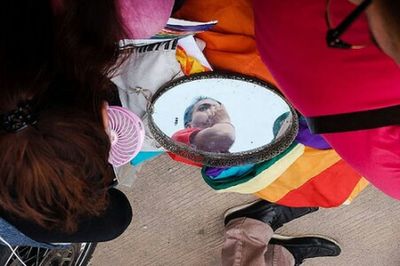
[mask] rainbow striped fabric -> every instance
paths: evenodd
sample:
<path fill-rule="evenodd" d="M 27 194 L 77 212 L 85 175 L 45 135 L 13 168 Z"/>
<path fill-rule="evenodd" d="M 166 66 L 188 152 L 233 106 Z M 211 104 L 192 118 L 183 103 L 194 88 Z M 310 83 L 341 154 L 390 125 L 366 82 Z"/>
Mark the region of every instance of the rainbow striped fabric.
<path fill-rule="evenodd" d="M 288 206 L 299 207 L 310 206 L 327 207 L 325 208 L 334 207 L 348 203 L 362 191 L 369 183 L 345 163 L 333 149 L 320 150 L 306 146 L 295 141 L 286 151 L 270 160 L 257 164 L 246 172 L 239 175 L 232 175 L 228 177 L 217 178 L 230 168 L 225 169 L 217 176 L 211 176 L 207 174 L 209 167 L 202 167 L 202 175 L 206 183 L 218 192 L 236 192 L 244 194 L 254 194 L 259 197 L 266 200 Z"/>

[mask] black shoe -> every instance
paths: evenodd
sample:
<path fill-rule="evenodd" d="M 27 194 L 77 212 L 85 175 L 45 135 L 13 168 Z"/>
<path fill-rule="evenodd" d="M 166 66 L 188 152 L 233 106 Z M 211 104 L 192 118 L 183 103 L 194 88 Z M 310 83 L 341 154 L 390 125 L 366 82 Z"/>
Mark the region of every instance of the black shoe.
<path fill-rule="evenodd" d="M 305 259 L 318 257 L 333 256 L 337 256 L 341 253 L 341 249 L 337 243 L 330 239 L 326 238 L 313 236 L 295 237 L 287 237 L 275 234 L 271 239 L 269 243 L 270 244 L 282 245 L 284 247 L 292 254 L 295 260 L 295 266 L 300 265 Z"/>
<path fill-rule="evenodd" d="M 274 231 L 281 226 L 286 223 L 294 219 L 298 218 L 314 211 L 318 210 L 318 208 L 295 208 L 283 206 L 276 204 L 263 200 L 256 201 L 257 202 L 239 206 L 230 209 L 224 214 L 225 218 L 224 222 L 226 226 L 231 220 L 236 218 L 245 217 L 255 219 L 261 221 L 270 225 Z"/>

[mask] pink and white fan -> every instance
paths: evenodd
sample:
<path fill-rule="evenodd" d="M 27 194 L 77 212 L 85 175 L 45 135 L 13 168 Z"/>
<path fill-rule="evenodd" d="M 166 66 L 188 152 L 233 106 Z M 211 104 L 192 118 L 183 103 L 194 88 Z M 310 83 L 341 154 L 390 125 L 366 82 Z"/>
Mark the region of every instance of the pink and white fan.
<path fill-rule="evenodd" d="M 109 119 L 111 146 L 108 162 L 116 167 L 126 164 L 134 158 L 140 152 L 143 142 L 145 133 L 143 124 L 139 117 L 129 110 L 125 108 L 117 106 L 109 106 L 107 109 Z"/>

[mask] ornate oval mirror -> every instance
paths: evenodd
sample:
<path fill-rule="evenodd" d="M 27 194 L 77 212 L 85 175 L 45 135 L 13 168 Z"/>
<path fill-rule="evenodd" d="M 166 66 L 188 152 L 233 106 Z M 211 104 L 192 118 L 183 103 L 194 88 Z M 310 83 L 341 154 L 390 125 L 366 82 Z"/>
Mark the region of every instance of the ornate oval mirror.
<path fill-rule="evenodd" d="M 297 134 L 298 126 L 298 119 L 295 111 L 281 95 L 273 85 L 252 77 L 239 74 L 208 72 L 180 78 L 161 87 L 153 96 L 149 108 L 149 127 L 156 140 L 169 151 L 190 160 L 210 166 L 230 166 L 265 161 L 284 151 L 292 142 Z"/>

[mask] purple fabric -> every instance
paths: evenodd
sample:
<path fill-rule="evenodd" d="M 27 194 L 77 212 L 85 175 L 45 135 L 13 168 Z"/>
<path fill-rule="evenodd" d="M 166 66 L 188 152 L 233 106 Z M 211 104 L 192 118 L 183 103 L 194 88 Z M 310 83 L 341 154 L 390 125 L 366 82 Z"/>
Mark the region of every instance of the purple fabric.
<path fill-rule="evenodd" d="M 321 135 L 311 133 L 304 118 L 305 117 L 300 117 L 299 120 L 299 130 L 298 134 L 295 139 L 298 142 L 303 144 L 303 145 L 311 147 L 317 149 L 323 150 L 327 149 L 331 149 L 330 145 L 323 139 Z"/>
<path fill-rule="evenodd" d="M 210 177 L 216 177 L 220 175 L 225 169 L 228 169 L 226 168 L 221 168 L 207 167 L 205 171 L 205 174 Z"/>

